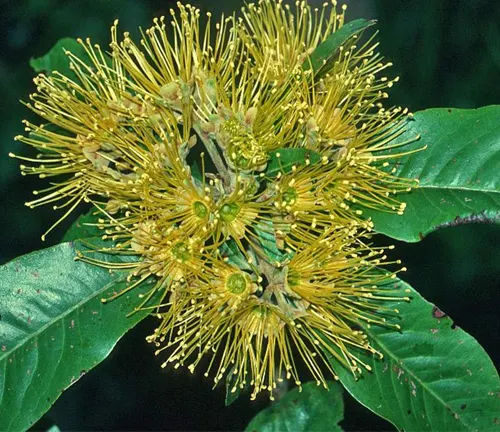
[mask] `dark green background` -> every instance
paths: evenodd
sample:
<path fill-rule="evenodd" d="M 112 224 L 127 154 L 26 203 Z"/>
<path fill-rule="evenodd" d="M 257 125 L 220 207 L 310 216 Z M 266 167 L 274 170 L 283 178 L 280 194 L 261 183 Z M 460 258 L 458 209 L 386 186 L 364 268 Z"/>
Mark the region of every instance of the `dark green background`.
<path fill-rule="evenodd" d="M 392 94 L 392 102 L 415 110 L 446 106 L 472 108 L 500 102 L 500 2 L 488 0 L 424 0 L 418 1 L 354 0 L 349 3 L 348 18 L 378 18 L 382 53 L 395 64 L 392 73 L 402 77 Z M 0 160 L 2 210 L 0 214 L 0 263 L 19 255 L 57 243 L 63 235 L 63 227 L 50 235 L 46 243 L 41 242 L 40 235 L 49 227 L 55 216 L 50 208 L 28 209 L 22 204 L 31 198 L 31 190 L 39 185 L 36 178 L 20 177 L 17 162 L 7 157 L 9 151 L 28 153 L 11 137 L 22 132 L 21 119 L 31 116 L 18 100 L 26 100 L 33 87 L 29 59 L 44 54 L 61 37 L 89 37 L 105 46 L 109 39 L 109 26 L 116 17 L 120 19 L 122 29 L 137 34 L 137 26 L 147 27 L 153 17 L 166 14 L 173 1 L 99 0 L 76 1 L 48 0 L 23 0 L 8 3 L 2 0 L 0 16 L 0 144 L 2 148 Z M 255 413 L 268 404 L 265 396 L 253 403 L 244 398 L 225 409 L 223 388 L 211 391 L 211 383 L 199 374 L 192 375 L 186 370 L 160 370 L 161 359 L 153 357 L 153 349 L 143 339 L 154 327 L 154 321 L 146 321 L 125 337 L 107 360 L 66 392 L 35 428 L 43 430 L 55 423 L 63 430 L 242 430 Z M 491 225 L 472 225 L 444 229 L 415 244 L 398 244 L 397 255 L 403 259 L 409 270 L 403 278 L 454 318 L 455 322 L 477 338 L 489 353 L 497 367 L 500 363 L 500 318 L 497 308 L 500 298 L 500 227 Z M 372 415 L 352 400 L 347 399 L 345 430 L 391 430 L 390 425 Z M 239 8 L 241 1 L 209 2 L 193 2 L 203 10 L 213 10 L 214 14 Z"/>

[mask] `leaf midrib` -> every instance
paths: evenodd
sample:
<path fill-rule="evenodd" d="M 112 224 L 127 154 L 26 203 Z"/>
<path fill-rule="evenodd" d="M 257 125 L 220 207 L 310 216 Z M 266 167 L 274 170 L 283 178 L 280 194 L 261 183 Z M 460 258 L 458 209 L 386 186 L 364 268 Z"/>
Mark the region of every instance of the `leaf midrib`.
<path fill-rule="evenodd" d="M 496 194 L 500 194 L 500 189 L 486 189 L 472 188 L 452 186 L 438 185 L 428 185 L 423 184 L 411 190 L 416 191 L 423 189 L 430 189 L 455 190 L 467 192 L 481 193 Z"/>

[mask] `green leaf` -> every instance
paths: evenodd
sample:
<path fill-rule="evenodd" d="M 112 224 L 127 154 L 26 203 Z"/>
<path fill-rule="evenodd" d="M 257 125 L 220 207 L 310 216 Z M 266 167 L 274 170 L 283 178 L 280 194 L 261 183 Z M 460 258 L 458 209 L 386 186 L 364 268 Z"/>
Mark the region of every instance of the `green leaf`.
<path fill-rule="evenodd" d="M 320 155 L 315 152 L 314 151 L 302 148 L 287 148 L 270 152 L 266 173 L 267 176 L 272 177 L 277 176 L 279 172 L 286 173 L 291 172 L 294 165 L 305 165 L 305 160 L 309 159 L 312 164 L 319 162 L 321 159 Z"/>
<path fill-rule="evenodd" d="M 235 386 L 237 379 L 237 375 L 233 374 L 234 367 L 229 370 L 226 376 L 225 383 L 225 407 L 229 406 L 237 400 L 241 393 L 246 391 L 251 387 L 249 382 L 246 383 L 244 388 L 242 390 L 239 386 Z"/>
<path fill-rule="evenodd" d="M 318 72 L 325 66 L 332 64 L 336 59 L 340 52 L 340 48 L 354 36 L 362 32 L 367 28 L 376 24 L 375 20 L 356 19 L 345 24 L 333 33 L 319 45 L 317 47 L 309 57 L 309 62 L 307 61 L 303 64 L 304 69 L 312 68 L 313 71 Z"/>
<path fill-rule="evenodd" d="M 231 391 L 234 386 L 234 380 L 233 375 L 234 374 L 230 373 L 226 376 L 225 385 L 225 406 L 227 407 L 229 406 L 237 400 L 240 394 L 240 390 L 238 386 L 235 391 Z"/>
<path fill-rule="evenodd" d="M 420 186 L 409 193 L 398 195 L 400 200 L 408 204 L 403 216 L 367 210 L 363 212 L 372 218 L 377 231 L 400 240 L 415 242 L 441 226 L 454 225 L 470 222 L 500 222 L 500 106 L 490 106 L 474 110 L 454 109 L 433 109 L 417 112 L 411 120 L 404 134 L 398 138 L 399 142 L 412 139 L 420 135 L 422 139 L 395 150 L 400 152 L 421 148 L 427 144 L 427 149 L 399 159 L 396 166 L 396 176 L 420 179 Z"/>
<path fill-rule="evenodd" d="M 191 169 L 191 174 L 194 179 L 200 182 L 202 182 L 203 178 L 199 163 L 196 161 L 194 161 L 190 167 Z"/>
<path fill-rule="evenodd" d="M 70 68 L 70 62 L 68 56 L 65 54 L 65 50 L 72 52 L 77 57 L 81 59 L 87 59 L 88 57 L 82 45 L 78 43 L 75 39 L 68 38 L 61 39 L 52 47 L 50 51 L 41 57 L 37 58 L 32 58 L 30 61 L 30 66 L 37 72 L 45 72 L 49 74 L 56 71 L 67 77 L 74 79 L 76 76 Z"/>
<path fill-rule="evenodd" d="M 344 409 L 341 386 L 335 382 L 328 382 L 329 391 L 312 382 L 303 385 L 302 393 L 296 388 L 287 393 L 284 397 L 254 417 L 245 430 L 247 432 L 283 432 L 338 431 L 342 430 L 338 424 L 343 418 Z"/>
<path fill-rule="evenodd" d="M 282 262 L 288 257 L 287 253 L 279 249 L 277 244 L 276 237 L 273 224 L 271 221 L 264 221 L 257 224 L 253 227 L 255 232 L 258 237 L 259 242 L 262 249 L 268 258 L 270 262 Z"/>
<path fill-rule="evenodd" d="M 65 243 L 20 257 L 0 267 L 0 396 L 0 431 L 15 431 L 27 429 L 48 410 L 62 392 L 108 356 L 119 339 L 147 315 L 147 311 L 139 311 L 127 317 L 143 300 L 138 297 L 152 287 L 146 283 L 108 303 L 104 304 L 100 300 L 126 288 L 125 277 L 127 273 L 109 270 L 74 260 L 76 246 L 83 247 L 72 243 Z M 102 260 L 118 259 L 109 255 L 97 255 Z"/>
<path fill-rule="evenodd" d="M 393 302 L 385 306 L 399 310 L 401 332 L 378 326 L 362 325 L 371 342 L 385 357 L 382 361 L 360 352 L 359 358 L 373 369 L 371 373 L 365 371 L 357 382 L 351 373 L 330 356 L 330 361 L 344 386 L 358 401 L 380 416 L 391 422 L 398 428 L 407 431 L 483 431 L 498 430 L 498 420 L 500 416 L 500 379 L 491 360 L 476 340 L 453 323 L 451 319 L 402 281 L 397 282 L 401 289 L 410 291 L 411 302 Z"/>
<path fill-rule="evenodd" d="M 226 258 L 227 256 L 229 263 L 230 263 L 238 267 L 243 270 L 250 270 L 251 268 L 248 263 L 246 259 L 239 249 L 235 241 L 231 239 L 228 240 L 219 247 L 222 256 Z"/>
<path fill-rule="evenodd" d="M 70 227 L 66 232 L 63 238 L 63 242 L 67 242 L 82 239 L 96 237 L 101 237 L 104 232 L 94 225 L 98 220 L 98 216 L 95 209 L 87 213 L 79 216 L 78 218 Z"/>

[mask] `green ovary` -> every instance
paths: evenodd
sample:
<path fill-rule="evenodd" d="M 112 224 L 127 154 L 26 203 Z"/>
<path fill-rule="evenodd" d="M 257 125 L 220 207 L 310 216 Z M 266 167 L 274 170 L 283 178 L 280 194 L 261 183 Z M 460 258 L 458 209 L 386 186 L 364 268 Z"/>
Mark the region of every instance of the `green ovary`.
<path fill-rule="evenodd" d="M 193 209 L 194 213 L 198 218 L 203 219 L 207 216 L 208 212 L 208 210 L 207 206 L 200 201 L 196 201 L 193 205 Z"/>
<path fill-rule="evenodd" d="M 230 203 L 232 204 L 225 204 L 221 207 L 220 211 L 220 215 L 221 219 L 225 222 L 231 222 L 235 220 L 238 215 L 240 211 L 240 207 L 239 205 L 235 203 Z"/>
<path fill-rule="evenodd" d="M 171 251 L 173 256 L 177 259 L 184 262 L 185 261 L 189 260 L 191 257 L 191 253 L 188 247 L 185 242 L 178 242 L 172 247 Z"/>
<path fill-rule="evenodd" d="M 227 278 L 226 283 L 226 288 L 230 293 L 239 295 L 245 292 L 247 288 L 247 281 L 244 275 L 240 273 L 233 273 Z"/>

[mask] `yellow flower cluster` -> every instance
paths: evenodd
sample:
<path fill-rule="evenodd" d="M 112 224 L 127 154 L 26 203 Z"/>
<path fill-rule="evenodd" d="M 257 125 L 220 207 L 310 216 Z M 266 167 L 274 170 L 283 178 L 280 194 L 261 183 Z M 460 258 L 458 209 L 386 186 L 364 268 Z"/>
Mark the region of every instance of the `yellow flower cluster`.
<path fill-rule="evenodd" d="M 37 125 L 26 122 L 27 135 L 16 138 L 40 150 L 37 159 L 17 156 L 30 164 L 20 166 L 23 173 L 51 179 L 51 187 L 35 192 L 40 197 L 26 204 L 33 207 L 54 202 L 54 209 L 65 209 L 60 222 L 83 201 L 93 204 L 101 216 L 97 224 L 102 229 L 108 252 L 138 256 L 138 261 L 106 265 L 85 254 L 84 261 L 131 270 L 127 291 L 155 276 L 157 285 L 144 301 L 144 307 L 155 292 L 161 291 L 162 301 L 156 310 L 161 323 L 149 340 L 166 352 L 166 364 L 186 365 L 192 370 L 207 358 L 206 374 L 214 377 L 215 384 L 229 375 L 233 392 L 250 385 L 253 397 L 263 389 L 272 393 L 280 381 L 291 378 L 300 386 L 299 363 L 304 364 L 318 383 L 326 386 L 325 373 L 336 375 L 327 358 L 332 355 L 357 375 L 364 366 L 359 352 L 379 354 L 359 327 L 360 322 L 399 327 L 384 317 L 398 312 L 383 306 L 385 301 L 403 297 L 389 283 L 396 275 L 378 268 L 387 263 L 384 249 L 369 246 L 372 222 L 363 217 L 363 208 L 402 213 L 405 207 L 393 195 L 412 186 L 412 182 L 392 176 L 390 163 L 399 154 L 387 153 L 401 132 L 406 111 L 381 104 L 394 82 L 381 74 L 390 64 L 382 61 L 373 37 L 361 42 L 356 34 L 339 46 L 334 56 L 315 69 L 310 58 L 317 48 L 344 25 L 344 8 L 339 12 L 334 1 L 315 10 L 301 0 L 293 6 L 271 0 L 261 0 L 244 8 L 241 15 L 224 18 L 214 25 L 194 7 L 180 4 L 170 17 L 157 18 L 137 45 L 126 32 L 121 39 L 114 23 L 109 55 L 88 40 L 80 41 L 86 52 L 86 59 L 67 53 L 76 79 L 56 73 L 36 77 L 37 90 L 28 106 L 48 123 Z"/>

